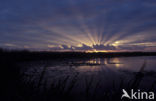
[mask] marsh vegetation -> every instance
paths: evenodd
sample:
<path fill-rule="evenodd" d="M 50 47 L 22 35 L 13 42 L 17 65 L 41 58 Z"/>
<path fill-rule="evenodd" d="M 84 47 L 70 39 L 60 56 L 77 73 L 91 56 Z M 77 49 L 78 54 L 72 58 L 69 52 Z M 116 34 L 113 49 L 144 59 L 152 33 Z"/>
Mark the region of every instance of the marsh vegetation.
<path fill-rule="evenodd" d="M 138 57 L 122 56 L 126 53 L 118 54 L 108 54 L 102 57 L 102 53 L 96 55 L 91 54 L 87 55 L 83 53 L 78 55 L 75 53 L 30 53 L 25 51 L 23 52 L 1 52 L 1 66 L 2 81 L 3 95 L 5 101 L 63 101 L 67 100 L 68 101 L 112 101 L 116 100 L 116 101 L 121 99 L 122 89 L 126 89 L 129 92 L 131 88 L 135 90 L 140 89 L 144 91 L 155 91 L 156 85 L 155 87 L 156 81 L 156 56 L 150 56 L 147 52 L 148 56 L 140 56 L 134 55 Z"/>

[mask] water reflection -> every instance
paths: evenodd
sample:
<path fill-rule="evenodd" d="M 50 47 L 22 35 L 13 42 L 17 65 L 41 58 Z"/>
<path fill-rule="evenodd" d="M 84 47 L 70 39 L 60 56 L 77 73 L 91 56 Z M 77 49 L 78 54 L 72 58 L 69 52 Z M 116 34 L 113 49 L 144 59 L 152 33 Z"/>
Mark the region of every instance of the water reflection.
<path fill-rule="evenodd" d="M 85 61 L 81 61 L 80 63 L 80 61 L 77 63 L 82 64 L 78 66 L 80 67 L 77 67 L 77 70 L 84 71 L 97 71 L 103 69 L 101 68 L 106 68 L 115 69 L 113 70 L 118 69 L 131 69 L 129 70 L 138 69 L 133 67 L 139 66 L 143 63 L 144 59 L 136 58 L 134 58 L 135 61 L 132 60 L 134 59 L 124 58 L 95 58 L 97 59 L 92 59 Z"/>
<path fill-rule="evenodd" d="M 81 59 L 77 60 L 77 59 L 58 61 L 39 61 L 28 63 L 22 64 L 23 67 L 23 64 L 26 68 L 27 66 L 27 71 L 29 71 L 29 73 L 34 70 L 39 72 L 41 67 L 46 66 L 48 71 L 58 72 L 59 71 L 63 71 L 64 73 L 69 72 L 67 73 L 78 72 L 88 72 L 93 73 L 98 71 L 107 70 L 109 70 L 108 69 L 113 71 L 124 70 L 130 71 L 137 72 L 145 60 L 147 61 L 147 68 L 144 70 L 149 71 L 156 71 L 156 57 L 124 57 L 120 58 L 104 58 L 86 59 Z"/>
<path fill-rule="evenodd" d="M 152 71 L 154 70 L 155 72 L 156 68 L 155 67 L 156 65 L 155 60 L 156 62 L 156 57 L 124 57 L 120 58 L 101 58 L 86 60 L 80 62 L 80 61 L 78 62 L 82 64 L 78 66 L 77 69 L 77 70 L 84 71 L 95 71 L 93 70 L 97 71 L 101 70 L 103 68 L 108 68 L 114 70 L 120 69 L 124 70 L 133 71 L 137 72 L 145 60 L 146 62 L 147 60 L 147 66 L 146 70 L 148 71 Z"/>
<path fill-rule="evenodd" d="M 40 89 L 48 88 L 53 87 L 52 91 L 54 90 L 59 91 L 59 94 L 62 94 L 62 92 L 71 91 L 73 95 L 85 95 L 85 97 L 88 93 L 92 94 L 96 93 L 98 97 L 103 97 L 104 92 L 109 92 L 110 94 L 115 91 L 118 95 L 120 93 L 121 89 L 125 88 L 142 89 L 149 90 L 149 88 L 152 89 L 156 89 L 154 85 L 155 85 L 156 79 L 156 57 L 123 57 L 121 58 L 107 58 L 85 59 L 70 59 L 59 61 L 36 61 L 21 63 L 20 65 L 26 68 L 23 68 L 25 75 L 24 81 L 26 81 L 26 84 L 30 82 L 33 82 Z M 82 97 L 77 96 L 76 100 L 77 99 Z M 59 90 L 57 90 L 61 88 L 63 89 Z M 69 89 L 67 88 L 72 88 L 73 89 Z"/>
<path fill-rule="evenodd" d="M 79 74 L 79 78 L 80 80 L 78 82 L 81 83 L 83 82 L 82 78 L 86 77 L 87 76 L 89 77 L 93 75 L 96 80 L 102 80 L 102 83 L 106 85 L 104 86 L 107 88 L 106 86 L 112 84 L 112 81 L 120 83 L 121 80 L 120 79 L 124 77 L 124 79 L 128 81 L 129 79 L 134 77 L 134 74 L 140 71 L 140 69 L 144 63 L 145 60 L 146 62 L 146 68 L 144 68 L 144 72 L 148 75 L 150 75 L 150 78 L 147 78 L 142 82 L 146 82 L 144 84 L 148 81 L 151 79 L 152 81 L 153 79 L 153 75 L 155 78 L 156 66 L 156 57 L 124 57 L 120 58 L 106 58 L 86 59 L 77 59 L 58 61 L 40 61 L 25 63 L 20 64 L 26 68 L 22 70 L 28 75 L 32 77 L 31 78 L 33 77 L 34 80 L 39 80 L 41 75 L 44 69 L 44 76 L 41 78 L 45 79 L 49 84 L 50 82 L 59 80 L 68 76 L 72 77 L 73 76 L 78 73 Z"/>

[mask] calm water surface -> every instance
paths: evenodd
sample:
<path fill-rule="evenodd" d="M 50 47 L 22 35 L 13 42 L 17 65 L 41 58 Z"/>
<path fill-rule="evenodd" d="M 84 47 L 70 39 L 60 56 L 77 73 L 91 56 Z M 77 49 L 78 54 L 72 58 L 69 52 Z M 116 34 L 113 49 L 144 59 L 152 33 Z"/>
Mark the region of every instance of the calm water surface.
<path fill-rule="evenodd" d="M 46 83 L 47 88 L 48 87 L 53 83 L 57 84 L 61 81 L 62 84 L 64 80 L 68 78 L 67 82 L 66 82 L 68 86 L 72 81 L 73 80 L 75 80 L 75 91 L 80 90 L 78 91 L 83 90 L 88 83 L 93 87 L 100 83 L 99 87 L 101 92 L 102 91 L 112 89 L 112 87 L 117 88 L 121 85 L 121 81 L 124 89 L 124 85 L 129 85 L 129 84 L 134 82 L 136 78 L 138 79 L 136 76 L 138 72 L 144 73 L 142 74 L 144 75 L 139 78 L 140 82 L 139 87 L 145 89 L 153 85 L 153 84 L 156 80 L 156 57 L 152 56 L 150 57 L 130 57 L 110 58 L 106 58 L 86 59 L 69 59 L 54 61 L 35 61 L 22 63 L 20 64 L 23 68 L 22 72 L 24 72 L 26 76 L 25 77 L 26 80 L 31 81 L 35 80 L 37 85 L 40 81 L 42 86 Z"/>

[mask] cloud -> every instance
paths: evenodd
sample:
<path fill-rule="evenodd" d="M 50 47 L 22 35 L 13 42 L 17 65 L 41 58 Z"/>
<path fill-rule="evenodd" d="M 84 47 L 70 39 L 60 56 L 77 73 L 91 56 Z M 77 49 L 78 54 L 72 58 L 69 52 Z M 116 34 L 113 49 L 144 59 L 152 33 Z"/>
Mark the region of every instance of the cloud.
<path fill-rule="evenodd" d="M 107 45 L 108 46 L 100 45 L 93 45 L 93 48 L 99 50 L 115 50 L 117 49 L 113 46 Z"/>
<path fill-rule="evenodd" d="M 16 47 L 16 45 L 14 44 L 8 43 L 3 44 L 8 47 Z"/>
<path fill-rule="evenodd" d="M 132 51 L 130 50 L 135 51 L 139 51 L 137 50 L 141 51 L 145 49 L 147 47 L 143 46 L 133 45 L 129 46 L 120 46 L 119 49 L 122 50 L 128 50 Z"/>
<path fill-rule="evenodd" d="M 74 47 L 74 50 L 91 50 L 93 48 L 84 44 L 83 43 L 81 47 Z"/>

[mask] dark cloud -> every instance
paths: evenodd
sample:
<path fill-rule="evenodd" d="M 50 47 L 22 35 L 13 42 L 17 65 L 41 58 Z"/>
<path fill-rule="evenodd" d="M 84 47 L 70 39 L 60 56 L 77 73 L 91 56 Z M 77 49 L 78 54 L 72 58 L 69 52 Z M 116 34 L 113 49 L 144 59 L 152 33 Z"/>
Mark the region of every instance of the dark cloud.
<path fill-rule="evenodd" d="M 139 51 L 137 50 L 141 51 L 145 49 L 147 47 L 143 46 L 133 45 L 131 46 L 120 46 L 119 49 L 122 50 L 130 50 L 134 51 L 136 50 Z"/>
<path fill-rule="evenodd" d="M 74 50 L 91 50 L 93 48 L 89 46 L 83 44 L 81 47 L 74 47 Z"/>
<path fill-rule="evenodd" d="M 117 49 L 113 46 L 107 45 L 108 46 L 100 45 L 93 45 L 93 48 L 99 50 L 115 50 Z"/>

